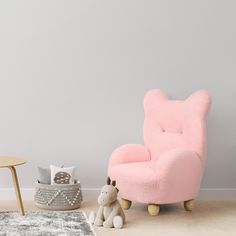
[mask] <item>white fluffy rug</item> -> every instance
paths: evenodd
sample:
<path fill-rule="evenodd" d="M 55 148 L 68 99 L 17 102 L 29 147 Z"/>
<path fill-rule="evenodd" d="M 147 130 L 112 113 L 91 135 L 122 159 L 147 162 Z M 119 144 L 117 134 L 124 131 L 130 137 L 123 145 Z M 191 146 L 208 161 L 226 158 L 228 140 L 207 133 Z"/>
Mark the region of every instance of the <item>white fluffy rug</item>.
<path fill-rule="evenodd" d="M 86 214 L 82 211 L 75 212 L 26 212 L 25 216 L 21 216 L 18 212 L 0 212 L 0 236 L 94 236 L 96 235 L 87 219 Z"/>

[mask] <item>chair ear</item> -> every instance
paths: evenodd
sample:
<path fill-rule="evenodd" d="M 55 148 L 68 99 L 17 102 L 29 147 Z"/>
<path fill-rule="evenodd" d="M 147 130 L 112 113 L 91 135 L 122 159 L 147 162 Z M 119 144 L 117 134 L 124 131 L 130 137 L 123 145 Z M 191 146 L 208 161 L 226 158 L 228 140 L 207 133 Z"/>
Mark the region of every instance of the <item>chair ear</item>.
<path fill-rule="evenodd" d="M 115 188 L 116 184 L 116 181 L 114 180 L 113 182 L 112 180 L 112 184 Z"/>
<path fill-rule="evenodd" d="M 209 109 L 211 105 L 211 97 L 208 93 L 207 91 L 203 90 L 198 90 L 190 96 L 188 97 L 186 101 L 189 107 L 195 115 L 196 114 L 197 114 L 201 116 L 201 117 L 205 117 L 206 116 Z"/>
<path fill-rule="evenodd" d="M 110 177 L 108 175 L 107 180 L 107 185 L 110 185 L 111 181 Z"/>
<path fill-rule="evenodd" d="M 149 91 L 148 91 L 144 97 L 143 103 L 144 105 L 144 110 L 146 111 L 150 110 L 154 107 L 158 106 L 158 104 L 162 103 L 164 101 L 168 100 L 168 99 L 167 95 L 163 94 L 165 93 L 158 89 L 154 89 Z"/>

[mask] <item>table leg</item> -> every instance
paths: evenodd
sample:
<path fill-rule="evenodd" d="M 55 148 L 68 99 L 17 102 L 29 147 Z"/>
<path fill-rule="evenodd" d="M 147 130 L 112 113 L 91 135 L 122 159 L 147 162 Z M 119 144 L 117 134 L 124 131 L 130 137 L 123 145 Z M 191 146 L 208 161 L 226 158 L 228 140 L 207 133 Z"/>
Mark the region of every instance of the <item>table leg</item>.
<path fill-rule="evenodd" d="M 11 170 L 13 182 L 16 194 L 17 200 L 17 204 L 21 215 L 24 215 L 24 209 L 22 200 L 19 186 L 16 170 L 14 166 L 8 168 Z"/>

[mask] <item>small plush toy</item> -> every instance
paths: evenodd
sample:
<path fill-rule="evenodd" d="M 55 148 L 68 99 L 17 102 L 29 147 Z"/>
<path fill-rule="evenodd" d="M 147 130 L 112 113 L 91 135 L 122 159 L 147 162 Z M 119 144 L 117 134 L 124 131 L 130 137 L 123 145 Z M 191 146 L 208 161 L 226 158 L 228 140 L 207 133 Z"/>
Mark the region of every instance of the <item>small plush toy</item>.
<path fill-rule="evenodd" d="M 116 181 L 110 181 L 112 180 L 108 177 L 107 181 L 107 185 L 103 186 L 103 187 L 100 194 L 98 198 L 98 203 L 100 206 L 98 210 L 97 215 L 95 212 L 91 212 L 89 216 L 89 221 L 93 224 L 97 226 L 103 226 L 109 228 L 115 227 L 116 228 L 122 228 L 124 223 L 125 223 L 125 215 L 118 200 L 117 199 L 117 194 L 119 190 L 115 187 L 116 185 Z"/>

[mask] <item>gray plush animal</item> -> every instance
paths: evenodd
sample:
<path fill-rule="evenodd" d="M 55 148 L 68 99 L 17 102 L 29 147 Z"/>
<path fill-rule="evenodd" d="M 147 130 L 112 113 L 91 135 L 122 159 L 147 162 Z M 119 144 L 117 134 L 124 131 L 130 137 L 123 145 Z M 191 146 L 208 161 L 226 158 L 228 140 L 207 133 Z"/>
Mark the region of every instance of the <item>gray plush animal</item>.
<path fill-rule="evenodd" d="M 97 226 L 103 226 L 109 228 L 115 227 L 116 228 L 122 228 L 124 223 L 125 223 L 125 215 L 117 198 L 118 189 L 114 186 L 116 186 L 116 181 L 111 181 L 109 177 L 108 177 L 107 181 L 107 185 L 103 186 L 103 187 L 99 196 L 98 199 L 99 208 L 97 214 L 95 212 L 91 212 L 89 216 L 89 221 L 93 224 Z"/>

